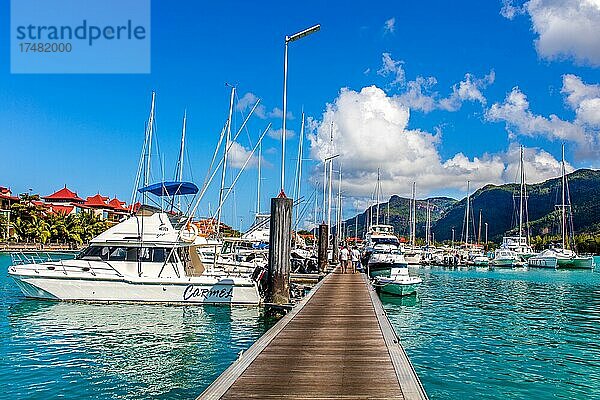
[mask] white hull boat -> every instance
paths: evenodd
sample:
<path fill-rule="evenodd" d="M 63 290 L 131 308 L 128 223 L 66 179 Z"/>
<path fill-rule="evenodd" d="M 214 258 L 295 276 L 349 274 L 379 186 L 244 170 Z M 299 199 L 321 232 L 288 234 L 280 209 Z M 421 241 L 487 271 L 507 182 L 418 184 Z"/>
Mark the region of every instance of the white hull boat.
<path fill-rule="evenodd" d="M 576 253 L 568 249 L 552 248 L 543 251 L 539 254 L 528 259 L 528 264 L 530 267 L 547 268 L 581 269 L 595 269 L 595 263 L 593 257 L 591 256 L 586 257 L 577 255 Z"/>
<path fill-rule="evenodd" d="M 12 265 L 8 271 L 26 297 L 53 300 L 97 302 L 135 302 L 181 304 L 260 304 L 259 282 L 264 274 L 260 271 L 254 276 L 213 271 L 202 263 L 198 250 L 203 247 L 202 238 L 181 233 L 173 227 L 173 222 L 166 213 L 158 212 L 151 215 L 134 216 L 99 235 L 76 259 Z M 143 234 L 138 234 L 138 227 L 144 225 Z"/>
<path fill-rule="evenodd" d="M 389 277 L 377 276 L 374 281 L 375 285 L 381 292 L 399 296 L 407 296 L 416 293 L 417 286 L 422 283 L 422 279 L 418 277 L 412 277 L 409 275 L 408 268 L 393 268 Z"/>

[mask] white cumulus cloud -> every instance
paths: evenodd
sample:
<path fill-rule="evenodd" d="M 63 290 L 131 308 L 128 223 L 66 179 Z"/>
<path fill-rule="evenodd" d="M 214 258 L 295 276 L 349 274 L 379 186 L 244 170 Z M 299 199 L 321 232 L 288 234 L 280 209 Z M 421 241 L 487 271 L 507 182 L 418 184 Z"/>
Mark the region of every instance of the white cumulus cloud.
<path fill-rule="evenodd" d="M 392 85 L 403 85 L 405 82 L 405 73 L 403 67 L 403 61 L 397 61 L 393 59 L 391 53 L 382 53 L 382 66 L 377 72 L 378 75 L 385 77 L 391 76 L 393 78 L 391 84 Z"/>
<path fill-rule="evenodd" d="M 436 77 L 428 77 L 418 76 L 413 80 L 407 81 L 402 60 L 394 60 L 390 53 L 382 53 L 382 66 L 378 71 L 379 76 L 392 78 L 390 86 L 398 89 L 397 99 L 403 104 L 413 110 L 418 110 L 427 113 L 437 109 L 454 112 L 459 110 L 465 101 L 476 102 L 486 106 L 486 99 L 482 91 L 495 81 L 495 74 L 493 70 L 482 78 L 477 77 L 470 73 L 466 73 L 464 79 L 452 86 L 452 92 L 446 97 L 442 97 L 434 88 L 438 83 Z"/>
<path fill-rule="evenodd" d="M 541 57 L 551 60 L 560 59 L 573 59 L 576 63 L 596 66 L 600 66 L 600 1 L 596 0 L 531 0 L 525 3 L 522 7 L 515 5 L 514 1 L 504 0 L 501 14 L 510 19 L 521 13 L 527 13 L 531 19 L 533 31 L 538 35 L 535 41 L 536 50 Z"/>
<path fill-rule="evenodd" d="M 383 29 L 384 29 L 384 34 L 393 33 L 394 33 L 395 29 L 395 17 L 393 17 L 385 21 Z"/>
<path fill-rule="evenodd" d="M 234 168 L 241 168 L 250 156 L 252 150 L 245 147 L 237 142 L 232 142 L 228 152 L 227 157 L 230 166 Z M 258 157 L 254 153 L 248 162 L 247 167 L 253 167 L 258 165 Z"/>
<path fill-rule="evenodd" d="M 282 128 L 278 129 L 272 129 L 271 127 L 267 133 L 268 136 L 274 139 L 281 140 L 282 134 Z M 287 124 L 286 127 L 286 139 L 289 139 L 294 137 L 295 135 L 295 131 L 291 129 L 287 128 Z"/>
<path fill-rule="evenodd" d="M 237 111 L 245 112 L 251 110 L 252 108 L 259 99 L 260 98 L 253 93 L 247 92 L 239 99 L 235 107 Z M 259 103 L 254 112 L 254 115 L 261 119 L 265 119 L 270 118 L 275 119 L 282 118 L 283 112 L 280 108 L 274 107 L 271 111 L 267 111 L 265 105 Z M 293 120 L 294 116 L 292 112 L 287 111 L 287 120 Z"/>
<path fill-rule="evenodd" d="M 582 159 L 590 159 L 597 158 L 600 153 L 600 134 L 596 128 L 600 125 L 600 87 L 596 85 L 587 85 L 578 77 L 574 75 L 564 75 L 563 80 L 563 87 L 561 92 L 566 95 L 565 101 L 569 107 L 575 111 L 577 117 L 572 121 L 564 120 L 554 114 L 547 116 L 536 114 L 531 111 L 529 102 L 526 95 L 517 87 L 513 88 L 502 103 L 495 103 L 485 112 L 486 120 L 494 122 L 504 122 L 508 131 L 512 134 L 529 136 L 533 137 L 540 136 L 552 140 L 568 141 L 576 144 L 576 155 Z"/>
<path fill-rule="evenodd" d="M 441 136 L 416 129 L 407 129 L 411 110 L 396 97 L 387 95 L 383 90 L 374 85 L 358 91 L 343 89 L 333 103 L 329 104 L 320 121 L 311 121 L 312 132 L 309 136 L 312 158 L 323 160 L 330 155 L 339 154 L 342 165 L 344 195 L 355 197 L 370 197 L 376 181 L 378 168 L 380 169 L 383 192 L 389 194 L 409 195 L 412 182 L 416 181 L 421 194 L 441 193 L 449 190 L 460 191 L 465 190 L 467 180 L 472 180 L 472 187 L 479 187 L 489 183 L 501 184 L 512 179 L 506 162 L 515 149 L 499 154 L 485 154 L 470 158 L 460 152 L 447 160 L 442 159 L 437 147 L 441 145 Z M 541 161 L 531 167 L 540 166 L 539 171 L 532 172 L 531 177 L 545 179 L 556 175 L 556 171 Z M 321 168 L 314 170 L 313 183 L 321 182 Z M 540 154 L 550 160 L 551 156 L 534 149 L 528 151 L 532 154 Z M 330 140 L 330 129 L 332 121 L 334 127 L 332 144 Z"/>

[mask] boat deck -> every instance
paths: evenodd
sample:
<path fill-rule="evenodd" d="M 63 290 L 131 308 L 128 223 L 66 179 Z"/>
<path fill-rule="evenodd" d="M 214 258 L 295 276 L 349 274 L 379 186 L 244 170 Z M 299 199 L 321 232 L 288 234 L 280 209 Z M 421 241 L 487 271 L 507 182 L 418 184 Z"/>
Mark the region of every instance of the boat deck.
<path fill-rule="evenodd" d="M 307 297 L 266 333 L 211 385 L 198 399 L 238 399 L 242 398 L 293 399 L 427 399 L 426 394 L 409 360 L 401 346 L 381 306 L 380 301 L 363 274 L 343 274 L 335 272 L 329 275 L 313 289 Z"/>

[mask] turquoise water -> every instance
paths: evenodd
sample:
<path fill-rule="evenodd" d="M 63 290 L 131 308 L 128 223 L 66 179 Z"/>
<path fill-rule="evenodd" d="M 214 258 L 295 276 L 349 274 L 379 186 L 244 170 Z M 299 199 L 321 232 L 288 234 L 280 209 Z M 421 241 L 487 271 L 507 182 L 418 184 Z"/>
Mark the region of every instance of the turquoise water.
<path fill-rule="evenodd" d="M 431 399 L 600 399 L 600 273 L 588 271 L 512 270 L 454 270 L 432 267 L 411 270 L 424 279 L 417 296 L 402 299 L 382 295 L 384 306 Z M 271 325 L 256 308 L 230 307 L 176 307 L 145 305 L 96 305 L 25 300 L 6 274 L 9 258 L 0 254 L 0 399 L 92 398 L 97 399 L 192 399 L 204 389 Z"/>
<path fill-rule="evenodd" d="M 25 299 L 6 273 L 11 258 L 0 254 L 0 399 L 52 399 L 57 398 L 80 399 L 193 399 L 198 395 L 247 348 L 271 326 L 272 322 L 263 317 L 259 309 L 252 307 L 176 307 L 149 305 L 102 305 L 50 302 Z"/>
<path fill-rule="evenodd" d="M 417 297 L 399 299 L 382 295 L 384 306 L 430 398 L 437 399 L 600 399 L 600 275 L 599 271 L 507 270 L 488 271 L 483 269 L 455 270 L 433 267 L 411 269 L 411 273 L 423 278 Z"/>

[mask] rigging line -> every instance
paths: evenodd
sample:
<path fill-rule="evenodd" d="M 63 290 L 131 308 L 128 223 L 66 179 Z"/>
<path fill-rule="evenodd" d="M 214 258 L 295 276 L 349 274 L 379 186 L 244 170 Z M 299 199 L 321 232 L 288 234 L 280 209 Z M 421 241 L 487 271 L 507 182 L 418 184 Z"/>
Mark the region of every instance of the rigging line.
<path fill-rule="evenodd" d="M 155 142 L 156 150 L 156 156 L 160 161 L 161 153 L 159 145 L 158 132 L 157 128 L 156 117 L 154 117 L 153 120 L 153 138 Z M 161 172 L 161 176 L 164 176 L 164 165 L 161 164 L 163 163 L 159 163 Z M 150 177 L 152 177 L 152 168 L 150 168 Z"/>
<path fill-rule="evenodd" d="M 209 178 L 210 177 L 212 168 L 217 157 L 223 140 L 229 123 L 229 119 L 227 119 L 220 134 L 220 136 L 216 147 L 210 164 L 202 186 L 203 187 L 206 185 Z"/>
<path fill-rule="evenodd" d="M 254 146 L 248 129 L 246 125 L 245 129 L 249 143 L 250 147 L 252 147 Z M 239 105 L 239 100 L 238 91 L 236 91 L 235 96 L 236 99 Z M 243 112 L 243 110 L 239 109 L 240 113 L 244 119 L 246 117 Z M 252 111 L 249 113 L 252 114 Z M 260 99 L 257 100 L 260 101 Z"/>
<path fill-rule="evenodd" d="M 138 165 L 138 168 L 133 188 L 131 199 L 131 205 L 133 205 L 137 197 L 137 189 L 138 189 L 144 164 L 144 158 L 145 150 L 147 143 L 147 123 L 145 122 L 145 126 L 144 133 L 145 131 L 145 136 L 142 148 Z M 133 214 L 133 207 L 130 208 Z"/>
<path fill-rule="evenodd" d="M 295 226 L 294 230 L 297 231 L 298 226 L 301 219 L 303 219 L 307 211 L 309 206 L 312 206 L 311 202 L 316 192 L 315 188 L 309 197 L 305 202 L 303 199 L 303 197 L 298 199 L 298 206 L 302 203 L 304 203 L 302 208 L 298 216 L 298 218 L 295 224 Z"/>
<path fill-rule="evenodd" d="M 252 150 L 236 176 L 228 190 L 224 196 L 217 210 L 218 213 L 221 210 L 223 205 L 229 194 L 230 194 L 242 173 L 249 162 L 251 160 L 254 153 L 258 147 L 271 125 L 270 123 L 267 128 L 262 134 L 259 139 L 258 142 Z"/>
<path fill-rule="evenodd" d="M 206 191 L 212 180 L 216 174 L 219 170 L 219 168 L 223 161 L 223 159 L 221 159 L 221 160 L 217 166 L 213 171 L 213 173 L 210 177 L 206 183 L 202 188 L 200 193 L 188 218 L 188 224 L 189 222 L 199 206 L 200 203 Z M 263 137 L 270 128 L 271 127 L 271 123 L 269 123 L 267 127 L 263 132 L 261 136 L 261 138 Z M 259 140 L 260 144 L 261 140 Z M 235 141 L 235 136 L 234 139 Z"/>

